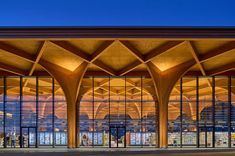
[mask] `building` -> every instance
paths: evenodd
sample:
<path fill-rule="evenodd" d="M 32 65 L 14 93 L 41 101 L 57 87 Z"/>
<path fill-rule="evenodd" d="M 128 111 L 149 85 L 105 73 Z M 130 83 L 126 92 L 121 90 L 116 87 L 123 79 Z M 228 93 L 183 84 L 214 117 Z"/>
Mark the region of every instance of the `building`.
<path fill-rule="evenodd" d="M 175 147 L 193 147 L 197 148 L 204 147 L 235 147 L 235 28 L 186 28 L 122 27 L 113 27 L 109 28 L 101 27 L 84 27 L 76 28 L 72 27 L 62 28 L 58 27 L 38 28 L 26 28 L 0 28 L 0 147 L 5 148 L 21 147 L 64 146 L 71 148 L 82 147 L 155 147 L 160 148 Z"/>

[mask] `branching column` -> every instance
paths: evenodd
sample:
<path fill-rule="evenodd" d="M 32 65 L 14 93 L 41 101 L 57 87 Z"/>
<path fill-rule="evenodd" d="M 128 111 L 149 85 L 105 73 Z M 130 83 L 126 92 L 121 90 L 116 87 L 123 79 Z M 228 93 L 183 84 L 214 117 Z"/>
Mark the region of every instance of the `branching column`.
<path fill-rule="evenodd" d="M 42 65 L 58 82 L 62 88 L 64 92 L 66 98 L 67 104 L 67 111 L 68 131 L 68 147 L 71 148 L 76 148 L 77 146 L 77 127 L 76 123 L 77 119 L 77 107 L 79 90 L 82 79 L 87 69 L 88 63 L 84 62 L 72 72 L 68 70 L 56 65 L 43 60 L 40 60 L 40 65 Z"/>
<path fill-rule="evenodd" d="M 158 100 L 159 108 L 159 147 L 162 148 L 167 148 L 168 144 L 168 102 L 170 94 L 175 84 L 184 74 L 191 66 L 195 64 L 195 60 L 192 60 L 176 66 L 165 71 L 160 71 L 152 62 L 148 62 L 147 65 L 150 74 L 154 82 L 156 92 Z"/>

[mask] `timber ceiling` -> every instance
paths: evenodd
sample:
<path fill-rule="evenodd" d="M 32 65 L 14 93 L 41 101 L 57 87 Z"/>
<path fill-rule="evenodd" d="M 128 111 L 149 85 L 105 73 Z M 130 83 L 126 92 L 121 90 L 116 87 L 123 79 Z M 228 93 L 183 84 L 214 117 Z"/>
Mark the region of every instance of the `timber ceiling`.
<path fill-rule="evenodd" d="M 39 65 L 41 60 L 47 61 L 72 72 L 84 61 L 89 63 L 88 74 L 93 72 L 99 75 L 106 74 L 114 76 L 133 75 L 136 73 L 148 73 L 145 64 L 150 61 L 158 68 L 162 71 L 169 69 L 186 62 L 192 60 L 196 61 L 195 65 L 185 75 L 195 74 L 208 75 L 208 76 L 222 74 L 228 71 L 233 71 L 235 68 L 235 41 L 213 40 L 176 40 L 144 39 L 114 39 L 82 39 L 60 40 L 35 40 L 23 39 L 19 40 L 0 40 L 0 67 L 2 75 L 6 72 L 15 75 L 29 75 L 46 74 L 46 70 Z"/>

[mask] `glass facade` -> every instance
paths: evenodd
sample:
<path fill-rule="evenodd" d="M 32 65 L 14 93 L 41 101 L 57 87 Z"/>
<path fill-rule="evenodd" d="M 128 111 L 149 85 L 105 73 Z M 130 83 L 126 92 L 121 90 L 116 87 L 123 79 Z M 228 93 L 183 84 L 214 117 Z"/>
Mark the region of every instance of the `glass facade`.
<path fill-rule="evenodd" d="M 214 77 L 184 77 L 180 80 L 177 83 L 172 91 L 169 101 L 168 106 L 168 145 L 171 147 L 197 147 L 208 148 L 231 147 L 235 147 L 235 137 L 234 133 L 235 129 L 234 123 L 235 115 L 234 94 L 235 78 L 226 76 L 216 76 Z"/>
<path fill-rule="evenodd" d="M 53 78 L 49 77 L 34 77 L 0 77 L 0 147 L 7 147 L 5 148 L 14 147 L 35 147 L 46 146 L 67 145 L 67 106 L 64 94 L 57 82 Z"/>
<path fill-rule="evenodd" d="M 80 101 L 77 113 L 78 144 L 82 147 L 158 147 L 158 107 L 153 82 L 151 78 L 147 77 L 108 77 L 89 76 L 91 77 L 84 77 L 81 84 L 79 95 Z M 187 77 L 185 76 L 178 81 L 171 93 L 168 105 L 168 143 L 169 147 L 189 147 L 216 148 L 235 147 L 235 77 L 225 76 L 201 77 Z M 67 146 L 67 106 L 64 94 L 58 83 L 52 77 L 31 77 L 10 76 L 6 77 L 0 77 L 0 147 L 10 148 L 50 146 Z"/>
<path fill-rule="evenodd" d="M 146 146 L 155 147 L 158 143 L 157 113 L 157 108 L 155 100 L 154 89 L 151 78 L 139 77 L 87 77 L 83 79 L 80 92 L 84 93 L 81 98 L 79 110 L 79 118 L 78 126 L 80 130 L 79 137 L 80 146 L 89 147 L 89 146 L 112 147 L 144 147 Z"/>

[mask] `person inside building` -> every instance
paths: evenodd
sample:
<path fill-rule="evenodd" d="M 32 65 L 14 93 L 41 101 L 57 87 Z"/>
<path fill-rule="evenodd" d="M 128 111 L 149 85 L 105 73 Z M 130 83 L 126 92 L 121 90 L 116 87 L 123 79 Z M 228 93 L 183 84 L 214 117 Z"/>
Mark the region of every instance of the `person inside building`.
<path fill-rule="evenodd" d="M 12 132 L 11 137 L 11 147 L 14 147 L 15 149 L 16 145 L 16 133 L 14 132 Z"/>

